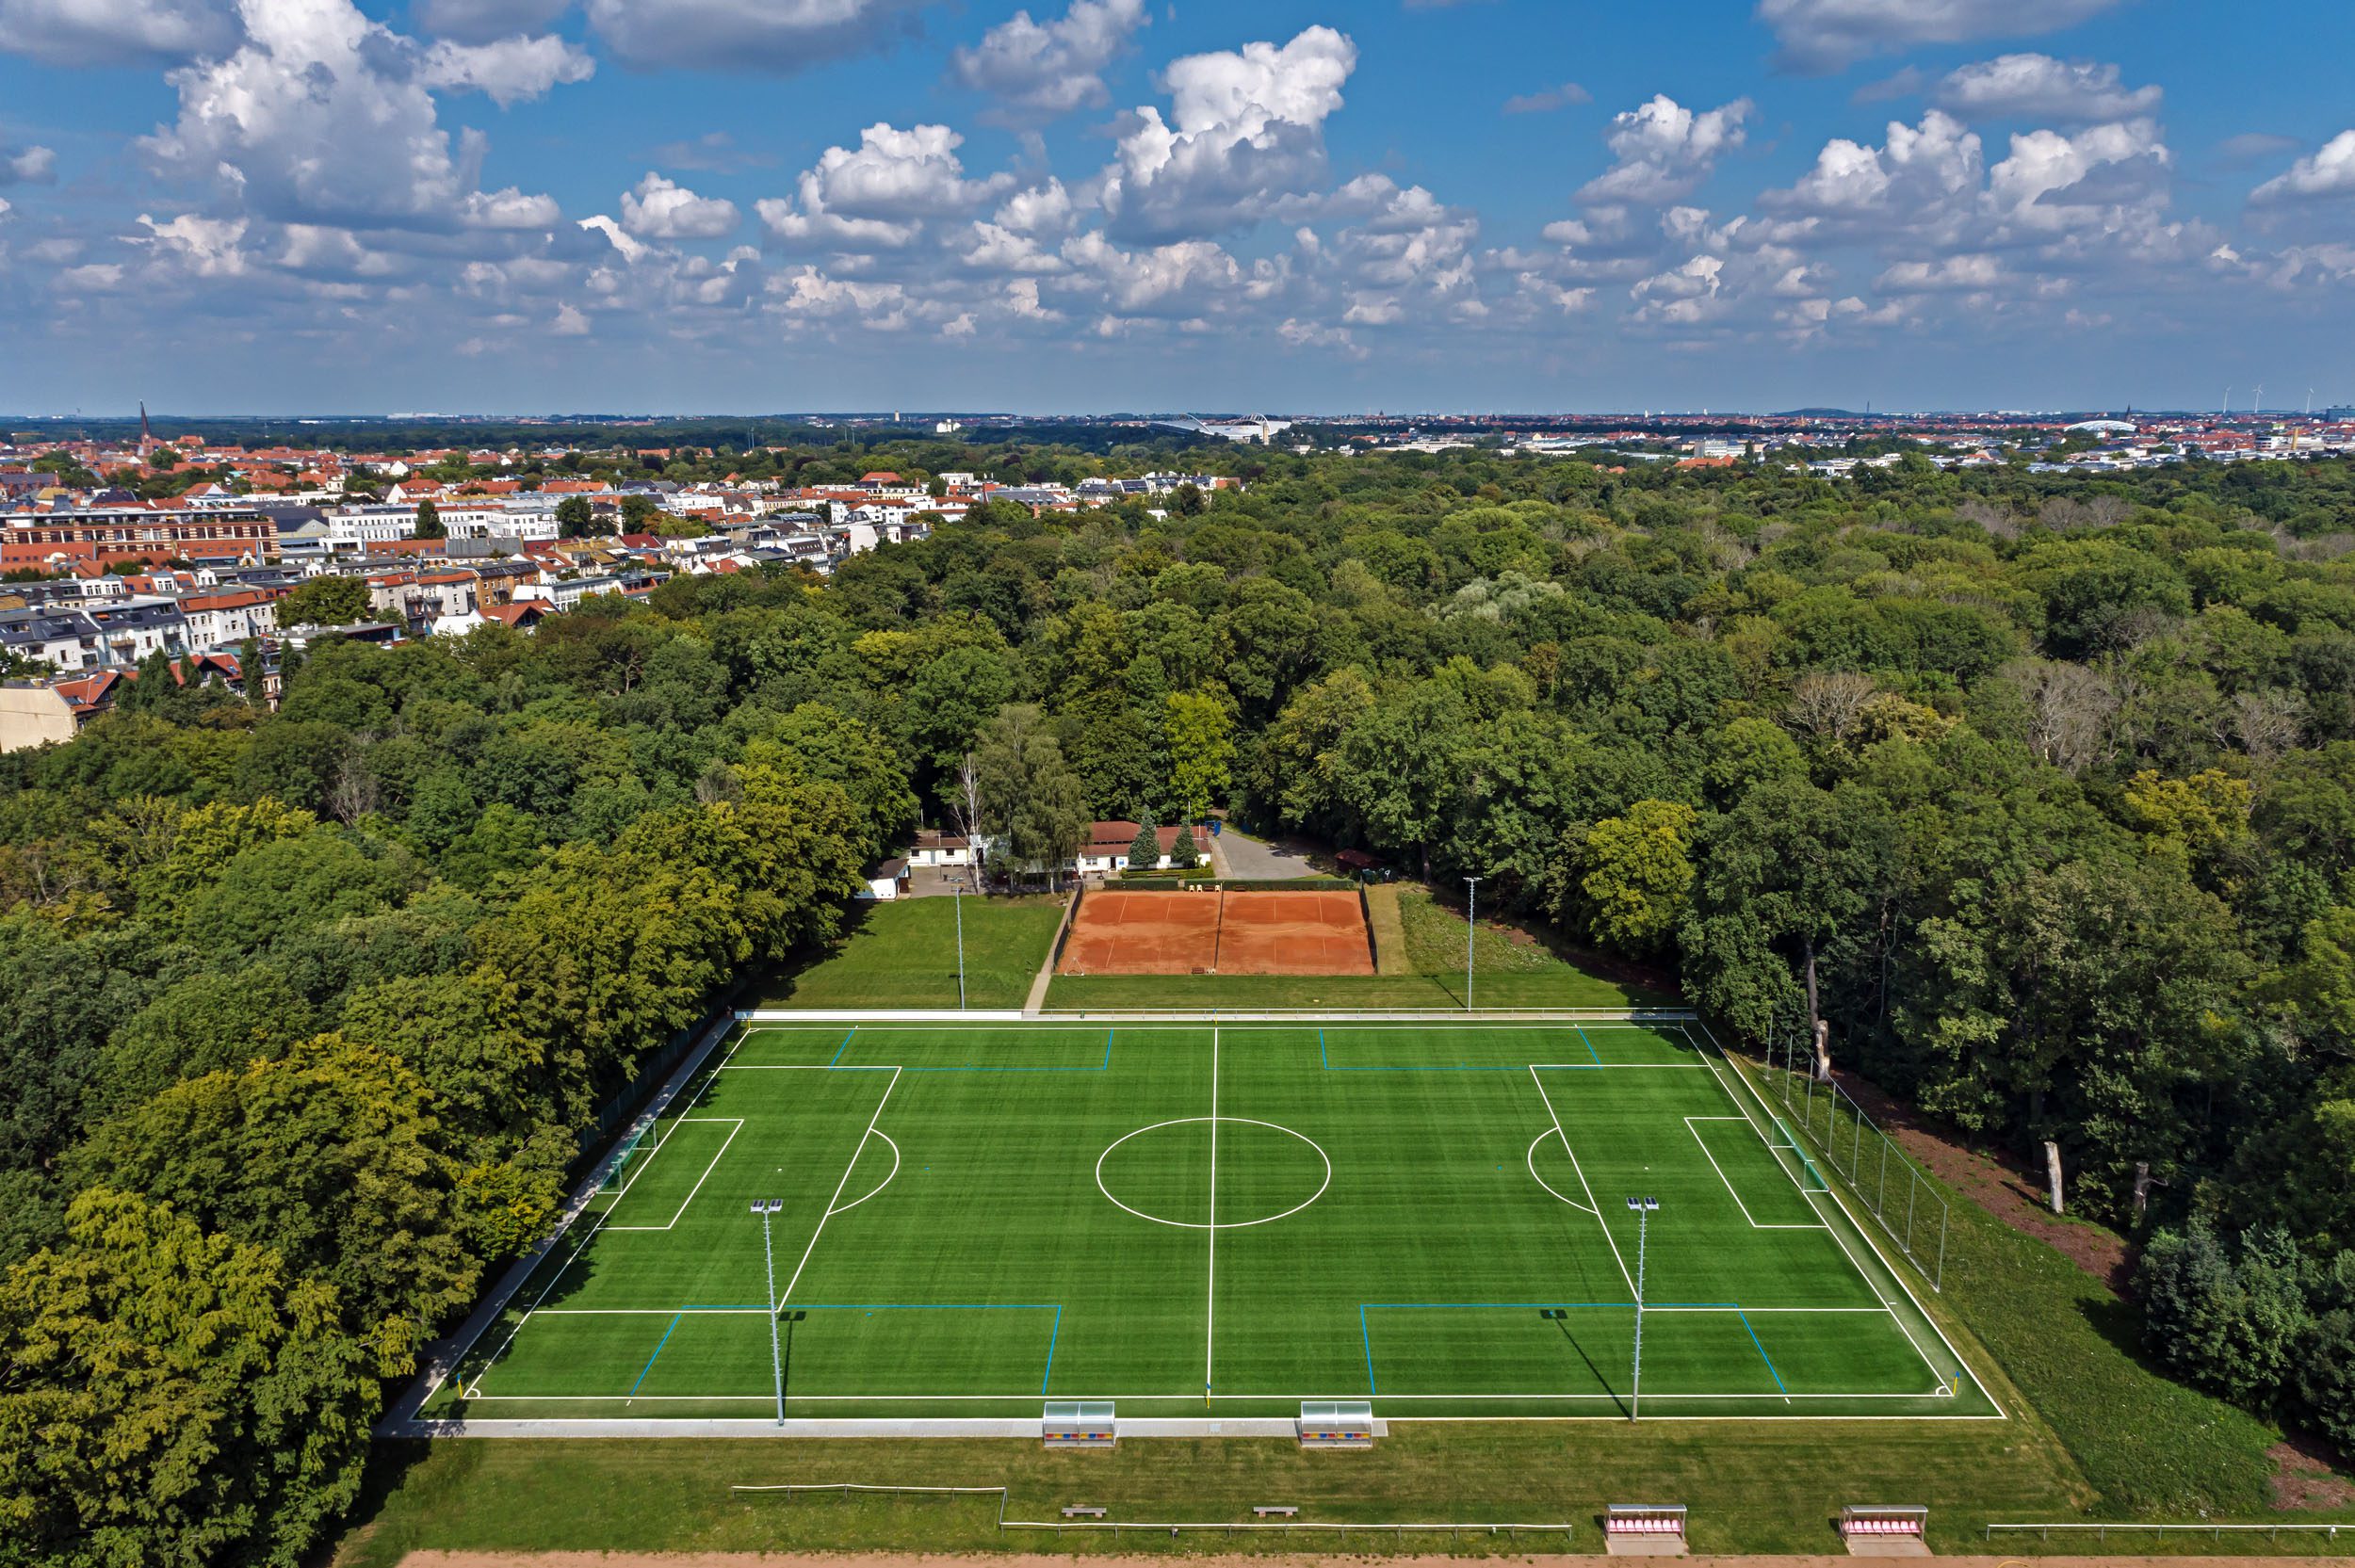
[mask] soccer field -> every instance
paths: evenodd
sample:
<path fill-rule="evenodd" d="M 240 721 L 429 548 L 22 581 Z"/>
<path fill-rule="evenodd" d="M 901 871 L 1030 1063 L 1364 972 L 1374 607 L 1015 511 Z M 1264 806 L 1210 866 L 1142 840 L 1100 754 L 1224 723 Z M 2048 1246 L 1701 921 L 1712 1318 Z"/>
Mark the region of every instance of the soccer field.
<path fill-rule="evenodd" d="M 482 1419 L 773 1415 L 780 1374 L 793 1417 L 1036 1417 L 1043 1399 L 1113 1399 L 1123 1417 L 1288 1417 L 1307 1399 L 1370 1399 L 1384 1417 L 1626 1417 L 1632 1398 L 1640 1266 L 1643 1416 L 1984 1418 L 2001 1414 L 1910 1293 L 1922 1281 L 1843 1206 L 1744 1075 L 1696 1029 L 1677 1025 L 1329 1021 L 1259 1023 L 754 1024 L 738 1031 L 471 1349 L 420 1414 Z M 1631 1197 L 1655 1198 L 1641 1254 Z M 771 1304 L 785 1318 L 772 1358 Z"/>

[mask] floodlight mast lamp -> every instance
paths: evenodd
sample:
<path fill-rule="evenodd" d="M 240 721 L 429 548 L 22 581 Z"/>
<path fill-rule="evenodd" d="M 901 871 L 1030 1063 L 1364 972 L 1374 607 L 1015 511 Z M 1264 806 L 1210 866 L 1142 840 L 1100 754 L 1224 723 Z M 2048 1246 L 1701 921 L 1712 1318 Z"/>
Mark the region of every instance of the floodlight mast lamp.
<path fill-rule="evenodd" d="M 962 916 L 961 908 L 963 886 L 959 883 L 953 886 L 958 962 L 959 1000 L 959 1011 L 966 1010 L 966 962 L 962 937 Z"/>
<path fill-rule="evenodd" d="M 1473 964 L 1477 882 L 1485 878 L 1478 876 L 1465 876 L 1468 886 L 1467 929 L 1467 985 L 1465 1011 L 1473 1011 Z"/>
<path fill-rule="evenodd" d="M 1648 1197 L 1630 1197 L 1626 1200 L 1628 1208 L 1638 1215 L 1639 1228 L 1638 1267 L 1635 1283 L 1635 1320 L 1631 1421 L 1640 1420 L 1641 1344 L 1645 1297 L 1645 1272 L 1648 1215 L 1659 1208 L 1658 1200 Z"/>
<path fill-rule="evenodd" d="M 777 1423 L 782 1426 L 785 1420 L 785 1404 L 783 1366 L 776 1327 L 777 1317 L 782 1305 L 776 1301 L 774 1283 L 773 1253 L 771 1237 L 771 1217 L 784 1206 L 780 1199 L 753 1200 L 749 1210 L 761 1218 L 764 1245 L 764 1260 L 771 1312 L 771 1331 L 772 1353 L 772 1368 L 777 1406 Z"/>

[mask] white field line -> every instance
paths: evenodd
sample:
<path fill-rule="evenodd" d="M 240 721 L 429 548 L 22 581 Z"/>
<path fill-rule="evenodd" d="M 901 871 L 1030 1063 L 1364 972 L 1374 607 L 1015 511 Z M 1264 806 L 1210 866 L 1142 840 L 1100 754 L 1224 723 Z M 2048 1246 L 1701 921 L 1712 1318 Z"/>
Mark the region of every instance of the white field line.
<path fill-rule="evenodd" d="M 1920 1317 L 1937 1337 L 1964 1375 L 1970 1377 L 1974 1386 L 1989 1402 L 1998 1419 L 2008 1419 L 2000 1401 L 1984 1383 L 1913 1292 L 1902 1270 L 1889 1259 L 1862 1223 L 1836 1191 L 1828 1194 L 1884 1268 Z M 1756 1103 L 1772 1118 L 1772 1113 L 1761 1092 L 1745 1072 L 1729 1058 L 1728 1061 L 1734 1076 Z M 1705 1023 L 1698 1024 L 1721 1057 L 1726 1053 Z M 1912 1336 L 1901 1318 L 1894 1313 L 1892 1304 L 1892 1316 L 1911 1344 Z M 1930 1368 L 1942 1387 L 1946 1386 L 1943 1375 L 1933 1364 Z M 1922 1353 L 1920 1346 L 1915 1344 L 1917 1354 Z"/>
<path fill-rule="evenodd" d="M 704 1118 L 699 1120 L 716 1123 L 732 1123 L 730 1131 L 695 1183 L 669 1220 L 660 1225 L 642 1224 L 623 1225 L 608 1222 L 603 1228 L 608 1231 L 625 1232 L 668 1232 L 674 1226 L 742 1128 L 743 1121 L 739 1118 Z"/>
<path fill-rule="evenodd" d="M 1563 1131 L 1558 1118 L 1544 1089 L 1541 1075 L 1537 1066 L 1532 1065 L 1529 1070 L 1554 1126 L 1555 1132 L 1571 1162 L 1588 1200 L 1588 1210 L 1596 1219 L 1632 1298 L 1637 1294 L 1633 1279 L 1628 1272 L 1606 1223 L 1601 1217 L 1599 1206 L 1571 1144 Z"/>
<path fill-rule="evenodd" d="M 1215 1246 L 1218 1228 L 1216 1218 L 1219 1036 L 1217 1026 L 1212 1027 L 1212 1076 L 1210 1122 L 1210 1164 L 1209 1246 L 1206 1290 L 1206 1350 L 1204 1392 L 1207 1399 L 1213 1384 L 1215 1287 Z"/>
<path fill-rule="evenodd" d="M 1738 1191 L 1714 1158 L 1695 1124 L 1699 1121 L 1748 1123 L 1748 1118 L 1742 1116 L 1721 1117 L 1704 1117 L 1685 1116 L 1683 1120 L 1714 1171 L 1752 1228 L 1765 1230 L 1793 1229 L 1828 1229 L 1821 1220 L 1811 1223 L 1785 1223 L 1762 1224 L 1754 1219 L 1740 1197 Z"/>
<path fill-rule="evenodd" d="M 663 1130 L 654 1148 L 648 1151 L 646 1156 L 614 1195 L 613 1202 L 606 1206 L 608 1214 L 618 1204 L 656 1158 L 665 1148 L 678 1127 L 690 1122 L 723 1123 L 732 1119 L 713 1117 L 696 1117 L 682 1115 L 673 1120 Z"/>
<path fill-rule="evenodd" d="M 1529 1147 L 1527 1160 L 1530 1172 L 1538 1185 L 1564 1204 L 1592 1214 L 1596 1212 L 1585 1205 L 1568 1198 L 1551 1187 L 1536 1171 L 1534 1162 L 1535 1148 L 1548 1136 L 1559 1136 L 1559 1127 L 1550 1127 L 1539 1133 Z"/>
<path fill-rule="evenodd" d="M 602 1224 L 603 1216 L 597 1216 L 583 1232 L 573 1251 L 548 1281 L 491 1357 L 474 1376 L 470 1385 L 461 1389 L 462 1397 L 470 1400 L 478 1396 L 480 1382 L 499 1362 L 521 1331 L 541 1309 L 539 1305 L 585 1252 Z"/>
<path fill-rule="evenodd" d="M 732 1394 L 627 1397 L 621 1395 L 577 1396 L 540 1395 L 479 1396 L 483 1402 L 745 1402 L 773 1408 L 773 1396 Z M 1804 1400 L 1925 1399 L 1936 1396 L 1885 1392 L 1763 1394 L 1746 1393 L 1669 1393 L 1656 1397 L 1694 1402 L 1769 1400 L 1786 1403 Z M 1035 1389 L 1009 1394 L 903 1395 L 794 1395 L 795 1402 L 888 1403 L 1005 1402 L 1035 1398 Z M 1544 1402 L 1620 1402 L 1616 1395 L 1551 1393 L 1506 1394 L 1469 1393 L 1380 1395 L 1379 1400 L 1420 1400 Z M 1311 1394 L 1271 1394 L 1250 1393 L 1214 1395 L 1218 1400 L 1275 1402 L 1336 1398 L 1329 1391 Z M 1191 1398 L 1183 1394 L 1132 1394 L 1121 1395 L 1087 1395 L 1084 1399 L 1175 1403 Z M 1877 1419 L 1951 1420 L 1997 1418 L 1926 1414 L 1905 1417 L 1872 1417 Z"/>
<path fill-rule="evenodd" d="M 883 1139 L 891 1148 L 893 1160 L 891 1171 L 877 1186 L 858 1199 L 829 1211 L 829 1216 L 845 1212 L 855 1207 L 881 1192 L 898 1175 L 901 1163 L 901 1152 L 895 1141 L 877 1128 L 872 1130 L 872 1137 Z"/>
<path fill-rule="evenodd" d="M 665 1317 L 678 1316 L 681 1309 L 665 1307 L 642 1309 L 621 1308 L 542 1308 L 539 1316 L 658 1316 Z M 760 1314 L 769 1309 L 754 1306 L 705 1307 L 695 1309 L 699 1315 Z"/>
<path fill-rule="evenodd" d="M 816 1247 L 827 1221 L 836 1210 L 842 1189 L 846 1186 L 866 1145 L 868 1136 L 875 1132 L 875 1124 L 901 1076 L 902 1069 L 892 1067 L 892 1075 L 828 1203 L 826 1211 L 821 1217 L 784 1291 L 771 1306 L 773 1312 L 788 1301 Z"/>

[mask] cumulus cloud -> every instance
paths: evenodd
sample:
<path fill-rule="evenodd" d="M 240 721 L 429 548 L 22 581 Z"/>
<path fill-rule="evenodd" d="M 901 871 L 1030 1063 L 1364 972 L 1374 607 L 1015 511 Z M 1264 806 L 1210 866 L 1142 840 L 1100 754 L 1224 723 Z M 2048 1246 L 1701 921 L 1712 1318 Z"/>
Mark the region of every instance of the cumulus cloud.
<path fill-rule="evenodd" d="M 479 90 L 504 107 L 547 94 L 556 85 L 584 82 L 593 74 L 593 62 L 579 49 L 554 35 L 514 37 L 477 45 L 438 40 L 423 53 L 416 78 L 429 90 Z"/>
<path fill-rule="evenodd" d="M 570 303 L 560 303 L 549 330 L 552 336 L 586 336 L 592 328 L 588 315 Z"/>
<path fill-rule="evenodd" d="M 2010 137 L 2009 155 L 1990 171 L 1989 202 L 1995 217 L 2014 231 L 2048 234 L 2118 229 L 2125 224 L 2128 208 L 2152 213 L 2168 202 L 2171 157 L 2152 121 L 2138 121 L 2089 128 L 2073 136 L 2045 129 Z"/>
<path fill-rule="evenodd" d="M 1771 211 L 1817 216 L 1832 220 L 1899 219 L 1917 226 L 1927 213 L 1974 202 L 1984 177 L 1981 139 L 1956 119 L 1933 109 L 1915 127 L 1893 121 L 1887 126 L 1885 145 L 1877 148 L 1837 137 L 1824 146 L 1813 168 L 1789 189 L 1763 193 L 1761 203 Z"/>
<path fill-rule="evenodd" d="M 1957 43 L 1990 38 L 2036 36 L 2073 26 L 2118 6 L 2122 0 L 1760 0 L 1756 14 L 1778 39 L 1777 65 L 1808 74 L 1836 72 L 1871 56 L 1930 43 Z"/>
<path fill-rule="evenodd" d="M 520 66 L 513 55 L 439 45 L 428 52 L 365 17 L 349 0 L 240 0 L 246 42 L 229 56 L 179 69 L 168 78 L 179 93 L 180 118 L 140 144 L 166 173 L 221 182 L 262 216 L 284 221 L 342 226 L 508 227 L 528 210 L 539 222 L 554 217 L 554 203 L 510 189 L 487 196 L 475 188 L 485 145 L 470 134 L 456 151 L 438 121 L 432 84 L 495 87 L 506 102 L 560 65 L 543 53 Z"/>
<path fill-rule="evenodd" d="M 151 247 L 159 262 L 199 278 L 224 278 L 241 276 L 247 269 L 249 258 L 240 245 L 249 226 L 244 218 L 209 218 L 191 213 L 160 222 L 147 214 L 140 214 L 137 221 L 149 232 L 145 237 L 135 237 L 133 243 Z"/>
<path fill-rule="evenodd" d="M 863 130 L 859 148 L 832 147 L 799 180 L 797 200 L 763 198 L 755 206 L 771 237 L 783 244 L 828 246 L 848 251 L 897 249 L 916 240 L 927 219 L 963 218 L 1009 188 L 1014 177 L 1003 173 L 983 181 L 967 181 L 956 151 L 965 138 L 946 125 L 918 125 L 903 130 L 881 121 Z"/>
<path fill-rule="evenodd" d="M 2156 84 L 2130 89 L 2123 86 L 2119 66 L 2087 61 L 2065 62 L 2040 53 L 2015 53 L 1958 68 L 1941 80 L 1931 97 L 1938 105 L 1966 119 L 2022 119 L 2076 123 L 2129 120 L 2156 114 L 2164 94 Z"/>
<path fill-rule="evenodd" d="M 2006 280 L 2000 260 L 1990 254 L 1965 254 L 1951 255 L 1935 261 L 1906 261 L 1891 266 L 1876 281 L 1876 286 L 1885 293 L 1919 293 L 1928 291 L 1966 291 L 1991 288 Z"/>
<path fill-rule="evenodd" d="M 622 226 L 632 234 L 654 239 L 706 239 L 723 236 L 736 229 L 740 218 L 736 204 L 724 199 L 704 197 L 650 170 L 632 190 L 622 196 Z"/>
<path fill-rule="evenodd" d="M 182 60 L 224 51 L 235 43 L 238 30 L 233 8 L 222 0 L 0 0 L 0 50 L 59 65 L 121 65 Z"/>
<path fill-rule="evenodd" d="M 821 63 L 882 48 L 913 34 L 921 0 L 587 0 L 589 23 L 619 58 L 635 67 L 795 73 Z"/>
<path fill-rule="evenodd" d="M 430 34 L 465 42 L 490 42 L 521 34 L 534 33 L 547 26 L 571 7 L 572 0 L 417 0 L 411 12 L 420 27 Z"/>
<path fill-rule="evenodd" d="M 0 147 L 0 186 L 21 183 L 50 184 L 56 180 L 54 149 L 34 144 L 21 150 Z"/>
<path fill-rule="evenodd" d="M 1615 116 L 1605 140 L 1617 159 L 1612 168 L 1581 188 L 1577 198 L 1589 205 L 1626 202 L 1655 205 L 1688 195 L 1709 175 L 1722 153 L 1741 147 L 1745 138 L 1743 123 L 1754 107 L 1746 97 L 1698 114 L 1661 93 L 1640 106 Z"/>
<path fill-rule="evenodd" d="M 2355 196 L 2355 128 L 2336 135 L 2314 154 L 2297 160 L 2288 170 L 2256 187 L 2249 200 L 2259 205 Z"/>
<path fill-rule="evenodd" d="M 1039 123 L 1085 107 L 1099 107 L 1110 100 L 1101 73 L 1146 21 L 1144 0 L 1075 0 L 1064 18 L 1041 23 L 1024 9 L 984 35 L 977 46 L 957 48 L 950 64 L 953 76 L 964 85 L 998 100 L 992 118 L 1016 123 Z"/>
<path fill-rule="evenodd" d="M 1169 116 L 1151 105 L 1137 109 L 1119 138 L 1117 160 L 1103 172 L 1102 204 L 1117 238 L 1162 243 L 1212 236 L 1269 217 L 1286 198 L 1306 195 L 1324 180 L 1327 165 L 1323 124 L 1342 104 L 1341 89 L 1357 62 L 1352 40 L 1326 26 L 1311 26 L 1282 46 L 1259 40 L 1236 51 L 1194 55 L 1175 60 L 1162 74 L 1171 100 Z"/>

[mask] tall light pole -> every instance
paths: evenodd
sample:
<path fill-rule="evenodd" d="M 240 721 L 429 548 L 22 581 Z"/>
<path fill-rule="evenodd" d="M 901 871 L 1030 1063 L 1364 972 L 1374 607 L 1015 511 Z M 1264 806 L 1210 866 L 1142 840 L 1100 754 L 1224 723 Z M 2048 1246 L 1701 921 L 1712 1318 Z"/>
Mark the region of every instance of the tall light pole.
<path fill-rule="evenodd" d="M 1477 882 L 1484 879 L 1477 876 L 1465 876 L 1468 886 L 1467 935 L 1467 990 L 1466 1010 L 1469 1013 L 1473 1008 L 1473 967 Z"/>
<path fill-rule="evenodd" d="M 761 1218 L 764 1245 L 764 1257 L 770 1306 L 773 1373 L 777 1405 L 777 1421 L 781 1427 L 785 1419 L 785 1403 L 782 1362 L 776 1325 L 781 1303 L 777 1303 L 774 1284 L 773 1254 L 771 1237 L 771 1216 L 782 1209 L 782 1200 L 755 1200 L 750 1205 L 751 1211 Z"/>
<path fill-rule="evenodd" d="M 1629 1197 L 1626 1201 L 1630 1210 L 1637 1213 L 1639 1221 L 1638 1268 L 1635 1284 L 1635 1323 L 1633 1366 L 1633 1383 L 1631 1407 L 1631 1421 L 1640 1420 L 1641 1341 L 1645 1294 L 1644 1286 L 1648 1223 L 1648 1214 L 1659 1209 L 1658 1200 L 1648 1197 Z"/>
<path fill-rule="evenodd" d="M 954 895 L 960 1011 L 966 1010 L 966 996 L 965 957 L 962 937 L 962 916 L 961 913 L 962 884 L 951 887 Z"/>

